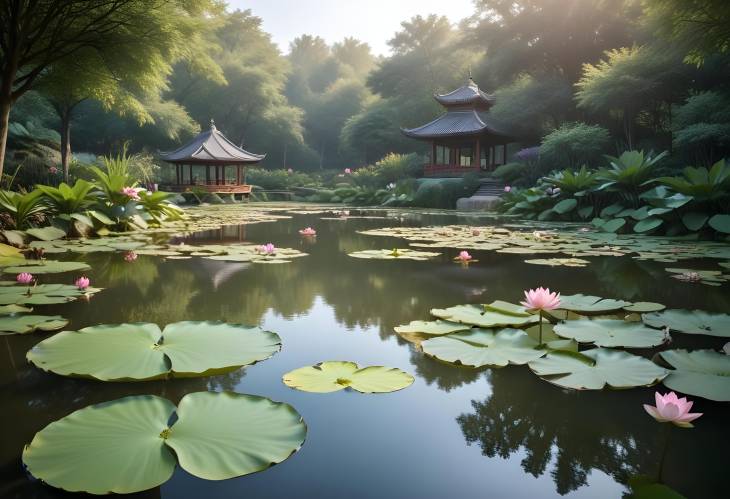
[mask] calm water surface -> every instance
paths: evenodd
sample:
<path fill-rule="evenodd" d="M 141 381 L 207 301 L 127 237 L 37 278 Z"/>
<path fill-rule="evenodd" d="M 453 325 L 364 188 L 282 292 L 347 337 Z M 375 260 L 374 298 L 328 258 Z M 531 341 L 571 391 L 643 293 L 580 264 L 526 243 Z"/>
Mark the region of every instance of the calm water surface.
<path fill-rule="evenodd" d="M 0 496 L 12 498 L 72 497 L 35 481 L 22 471 L 21 450 L 43 426 L 87 405 L 134 394 L 156 394 L 177 402 L 186 393 L 205 390 L 233 390 L 291 403 L 302 415 L 310 428 L 303 448 L 283 463 L 263 472 L 217 483 L 196 478 L 178 468 L 172 479 L 161 487 L 132 497 L 195 498 L 420 498 L 618 498 L 625 494 L 627 478 L 639 474 L 654 476 L 691 499 L 725 497 L 730 413 L 727 405 L 696 399 L 695 408 L 705 414 L 692 430 L 673 429 L 667 442 L 665 428 L 646 415 L 640 404 L 653 401 L 653 389 L 594 392 L 565 391 L 539 379 L 526 366 L 484 371 L 455 367 L 428 358 L 395 335 L 392 327 L 418 319 L 427 320 L 429 308 L 501 300 L 518 301 L 523 289 L 544 284 L 565 294 L 582 293 L 629 300 L 659 301 L 671 307 L 724 311 L 730 310 L 729 286 L 713 287 L 677 281 L 662 269 L 666 265 L 620 257 L 593 258 L 587 268 L 550 268 L 525 264 L 523 256 L 473 251 L 480 262 L 465 269 L 451 262 L 458 250 L 445 250 L 443 257 L 427 262 L 363 260 L 347 257 L 347 251 L 407 246 L 405 241 L 359 234 L 355 231 L 393 225 L 487 223 L 482 220 L 415 213 L 400 219 L 320 220 L 320 215 L 296 215 L 290 220 L 228 228 L 187 238 L 190 243 L 247 241 L 301 249 L 311 255 L 283 265 L 253 265 L 200 259 L 169 261 L 145 255 L 129 265 L 120 254 L 88 254 L 94 285 L 107 288 L 89 301 L 36 309 L 40 313 L 61 314 L 71 320 L 68 330 L 103 323 L 142 321 L 164 324 L 184 320 L 215 320 L 258 325 L 280 334 L 284 348 L 271 359 L 227 375 L 210 378 L 136 383 L 109 383 L 70 379 L 42 372 L 25 362 L 25 352 L 48 334 L 0 337 Z M 396 366 L 413 374 L 417 381 L 409 388 L 392 394 L 368 395 L 347 392 L 313 394 L 291 390 L 280 382 L 286 371 L 325 360 L 353 360 L 360 364 Z M 723 341 L 676 335 L 674 346 L 719 348 Z M 319 231 L 315 243 L 304 242 L 296 231 L 310 225 Z M 60 282 L 71 277 L 55 275 L 44 282 Z M 689 262 L 680 266 L 698 266 L 705 262 Z"/>

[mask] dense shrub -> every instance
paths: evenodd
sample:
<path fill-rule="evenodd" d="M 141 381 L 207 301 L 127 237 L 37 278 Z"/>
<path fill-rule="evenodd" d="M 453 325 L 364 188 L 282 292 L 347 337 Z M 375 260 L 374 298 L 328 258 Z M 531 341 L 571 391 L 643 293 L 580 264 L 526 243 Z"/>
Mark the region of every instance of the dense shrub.
<path fill-rule="evenodd" d="M 583 164 L 596 164 L 601 160 L 601 155 L 605 153 L 610 140 L 609 132 L 605 128 L 595 125 L 590 125 L 583 123 L 566 123 L 543 138 L 540 148 L 540 163 L 543 171 L 566 167 L 575 168 Z"/>
<path fill-rule="evenodd" d="M 526 163 L 512 162 L 497 167 L 492 173 L 492 177 L 503 183 L 510 185 L 520 185 L 519 179 L 525 175 L 529 167 Z"/>
<path fill-rule="evenodd" d="M 258 186 L 266 190 L 287 190 L 293 187 L 301 187 L 314 186 L 318 184 L 317 180 L 310 175 L 304 173 L 294 172 L 290 172 L 282 169 L 272 170 L 268 170 L 261 168 L 249 168 L 247 171 L 247 183 Z"/>
<path fill-rule="evenodd" d="M 383 188 L 404 178 L 421 176 L 423 159 L 415 153 L 405 155 L 392 153 L 387 155 L 373 165 L 357 169 L 352 175 L 353 181 L 359 186 L 372 189 L 378 189 Z"/>

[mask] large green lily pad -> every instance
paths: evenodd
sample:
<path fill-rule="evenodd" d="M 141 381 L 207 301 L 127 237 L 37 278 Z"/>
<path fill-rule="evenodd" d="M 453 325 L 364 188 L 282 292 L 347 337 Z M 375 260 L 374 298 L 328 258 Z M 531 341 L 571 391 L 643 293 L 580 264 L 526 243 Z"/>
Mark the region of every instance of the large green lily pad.
<path fill-rule="evenodd" d="M 93 494 L 132 493 L 159 486 L 171 477 L 177 460 L 187 472 L 202 478 L 217 480 L 230 478 L 263 470 L 286 459 L 300 448 L 306 436 L 306 426 L 299 415 L 291 406 L 260 397 L 233 393 L 197 392 L 183 397 L 177 410 L 171 402 L 163 398 L 149 395 L 128 397 L 83 408 L 47 426 L 37 434 L 23 452 L 23 462 L 31 474 L 52 486 L 73 492 L 88 492 Z M 177 419 L 170 427 L 169 422 L 176 413 Z"/>
<path fill-rule="evenodd" d="M 425 354 L 447 362 L 474 367 L 488 366 L 493 367 L 503 367 L 509 364 L 523 365 L 544 355 L 548 350 L 539 348 L 538 342 L 523 331 L 518 329 L 502 329 L 497 331 L 489 329 L 473 329 L 467 332 L 461 332 L 425 340 L 421 345 Z"/>
<path fill-rule="evenodd" d="M 424 321 L 416 320 L 409 323 L 410 324 L 397 326 L 393 329 L 400 334 L 419 334 L 431 336 L 438 336 L 471 329 L 471 326 L 463 324 L 439 320 L 433 321 Z"/>
<path fill-rule="evenodd" d="M 629 302 L 621 300 L 606 299 L 594 296 L 589 296 L 580 294 L 574 295 L 564 295 L 560 297 L 560 309 L 580 313 L 600 313 L 618 310 L 631 304 Z"/>
<path fill-rule="evenodd" d="M 647 327 L 641 323 L 610 319 L 585 319 L 573 320 L 558 324 L 554 326 L 554 331 L 558 336 L 575 340 L 581 343 L 592 343 L 597 346 L 604 347 L 616 347 L 643 348 L 654 347 L 662 344 L 667 340 L 663 331 Z"/>
<path fill-rule="evenodd" d="M 660 353 L 661 358 L 674 368 L 662 383 L 669 388 L 690 395 L 697 396 L 716 401 L 726 402 L 730 400 L 730 355 L 710 350 L 698 350 L 690 352 L 683 350 L 669 350 Z"/>
<path fill-rule="evenodd" d="M 91 267 L 86 263 L 82 262 L 43 260 L 27 260 L 27 264 L 12 266 L 4 268 L 2 272 L 9 273 L 18 273 L 27 272 L 33 274 L 59 273 L 75 271 L 87 270 Z"/>
<path fill-rule="evenodd" d="M 76 331 L 64 331 L 35 345 L 27 354 L 28 360 L 40 368 L 60 375 L 89 377 L 105 381 L 147 380 L 169 377 L 203 376 L 228 372 L 267 359 L 281 348 L 280 338 L 274 333 L 255 328 L 210 321 L 200 322 L 185 321 L 167 325 L 163 332 L 156 324 L 140 323 L 92 326 Z"/>
<path fill-rule="evenodd" d="M 32 286 L 17 285 L 13 286 L 0 286 L 0 305 L 39 305 L 58 304 L 73 301 L 83 296 L 89 296 L 102 290 L 99 288 L 88 288 L 81 290 L 75 286 L 62 284 L 41 284 Z"/>
<path fill-rule="evenodd" d="M 36 331 L 52 331 L 60 329 L 68 324 L 68 320 L 60 316 L 29 315 L 23 314 L 14 314 L 12 315 L 0 316 L 0 335 L 21 334 L 30 333 Z"/>
<path fill-rule="evenodd" d="M 657 328 L 662 328 L 667 327 L 671 330 L 689 334 L 698 334 L 730 338 L 730 314 L 712 313 L 696 310 L 692 311 L 676 309 L 671 309 L 660 312 L 643 314 L 642 321 L 649 326 Z"/>
<path fill-rule="evenodd" d="M 447 321 L 461 323 L 485 328 L 489 328 L 503 326 L 521 326 L 539 322 L 539 316 L 535 315 L 517 315 L 513 313 L 503 312 L 492 309 L 488 309 L 481 305 L 458 305 L 444 309 L 433 309 L 430 311 L 431 315 Z"/>
<path fill-rule="evenodd" d="M 411 385 L 414 379 L 411 375 L 399 369 L 380 366 L 373 366 L 361 368 L 354 362 L 340 361 L 326 361 L 312 366 L 302 367 L 286 373 L 283 377 L 283 382 L 288 386 L 303 391 L 321 393 L 328 393 L 350 388 L 363 393 L 385 393 L 401 390 Z"/>
<path fill-rule="evenodd" d="M 403 260 L 412 260 L 423 261 L 436 256 L 440 255 L 440 253 L 434 252 L 430 252 L 399 248 L 392 249 L 372 250 L 365 250 L 348 253 L 348 256 L 356 258 L 365 259 Z"/>
<path fill-rule="evenodd" d="M 645 358 L 622 351 L 603 348 L 596 348 L 579 353 L 569 352 L 552 352 L 541 358 L 529 363 L 530 369 L 543 379 L 551 383 L 562 387 L 583 390 L 599 390 L 605 387 L 618 388 L 628 388 L 640 386 L 650 386 L 660 381 L 667 375 L 667 371 Z"/>

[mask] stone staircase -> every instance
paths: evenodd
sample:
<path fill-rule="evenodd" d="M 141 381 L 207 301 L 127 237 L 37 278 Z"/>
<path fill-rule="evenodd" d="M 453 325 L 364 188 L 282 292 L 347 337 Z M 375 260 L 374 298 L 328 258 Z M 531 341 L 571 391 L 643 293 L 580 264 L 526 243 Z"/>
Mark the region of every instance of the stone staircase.
<path fill-rule="evenodd" d="M 457 200 L 456 207 L 459 210 L 478 210 L 480 211 L 492 209 L 498 201 L 500 197 L 504 192 L 504 185 L 492 179 L 481 179 L 479 188 L 470 198 L 461 198 Z"/>

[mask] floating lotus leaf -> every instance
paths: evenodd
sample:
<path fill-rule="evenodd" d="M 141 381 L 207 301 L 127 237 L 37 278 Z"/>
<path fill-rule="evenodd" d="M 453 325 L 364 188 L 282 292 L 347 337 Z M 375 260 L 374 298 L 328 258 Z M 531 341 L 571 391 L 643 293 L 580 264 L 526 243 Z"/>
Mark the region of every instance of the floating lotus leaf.
<path fill-rule="evenodd" d="M 552 352 L 541 358 L 529 363 L 530 369 L 546 381 L 565 388 L 599 390 L 607 386 L 614 388 L 628 388 L 640 386 L 649 386 L 661 380 L 667 375 L 667 371 L 646 359 L 623 351 L 600 348 L 596 348 L 579 353 L 569 352 Z"/>
<path fill-rule="evenodd" d="M 384 393 L 398 391 L 411 385 L 414 379 L 411 375 L 399 369 L 380 366 L 373 366 L 361 368 L 354 362 L 338 361 L 326 361 L 312 366 L 302 367 L 286 373 L 283 377 L 283 382 L 289 387 L 308 392 L 327 393 L 350 388 L 363 393 Z"/>
<path fill-rule="evenodd" d="M 487 309 L 483 306 L 479 305 L 458 305 L 445 309 L 433 309 L 429 312 L 434 316 L 444 320 L 487 328 L 502 326 L 521 326 L 539 322 L 539 317 L 535 315 L 521 316 Z"/>
<path fill-rule="evenodd" d="M 623 310 L 636 313 L 643 313 L 654 312 L 663 310 L 667 307 L 662 304 L 651 302 L 635 302 L 630 305 L 624 307 Z"/>
<path fill-rule="evenodd" d="M 730 338 L 730 314 L 711 313 L 698 310 L 691 311 L 676 309 L 671 309 L 660 312 L 643 314 L 642 317 L 643 322 L 649 326 L 657 328 L 662 328 L 667 327 L 671 330 L 689 334 L 698 334 Z"/>
<path fill-rule="evenodd" d="M 630 302 L 620 300 L 606 299 L 594 296 L 588 296 L 580 294 L 574 295 L 564 295 L 560 297 L 560 309 L 567 310 L 579 313 L 593 313 L 615 311 L 631 304 Z"/>
<path fill-rule="evenodd" d="M 280 338 L 274 333 L 255 328 L 210 321 L 202 322 L 185 321 L 167 325 L 163 332 L 156 324 L 140 323 L 92 326 L 76 331 L 64 331 L 35 345 L 27 354 L 28 360 L 40 368 L 60 375 L 89 377 L 105 381 L 148 380 L 168 377 L 203 376 L 231 371 L 268 358 L 280 349 Z"/>
<path fill-rule="evenodd" d="M 51 331 L 60 329 L 67 325 L 69 321 L 60 316 L 26 315 L 9 315 L 5 316 L 0 316 L 0 335 L 19 334 L 24 334 L 33 332 L 37 330 L 44 331 Z"/>
<path fill-rule="evenodd" d="M 94 494 L 131 493 L 157 487 L 172 477 L 177 460 L 183 469 L 195 476 L 213 480 L 225 479 L 261 471 L 286 459 L 300 448 L 306 436 L 306 426 L 299 415 L 291 406 L 261 397 L 231 393 L 198 392 L 185 395 L 177 408 L 169 401 L 160 397 L 147 395 L 127 397 L 81 409 L 47 426 L 37 434 L 23 452 L 23 462 L 32 475 L 52 486 L 73 492 L 88 492 Z M 169 425 L 175 414 L 177 419 Z"/>
<path fill-rule="evenodd" d="M 537 259 L 525 260 L 525 263 L 533 264 L 538 265 L 555 266 L 578 267 L 584 267 L 590 263 L 589 261 L 577 258 L 553 258 L 549 259 Z"/>
<path fill-rule="evenodd" d="M 41 284 L 32 286 L 0 286 L 0 305 L 37 305 L 58 304 L 75 300 L 83 296 L 87 296 L 102 291 L 98 288 L 88 288 L 81 290 L 75 286 L 62 284 Z"/>
<path fill-rule="evenodd" d="M 673 274 L 671 277 L 686 282 L 697 282 L 708 285 L 714 286 L 718 286 L 722 283 L 730 280 L 730 275 L 726 274 L 722 274 L 722 271 L 716 270 L 703 270 L 679 268 L 666 268 L 665 270 Z"/>
<path fill-rule="evenodd" d="M 0 305 L 0 315 L 6 315 L 20 313 L 30 312 L 34 309 L 31 308 L 13 304 L 8 305 Z"/>
<path fill-rule="evenodd" d="M 666 341 L 665 334 L 660 330 L 649 328 L 640 323 L 609 319 L 592 319 L 583 318 L 554 325 L 554 332 L 561 337 L 575 340 L 581 343 L 592 343 L 597 346 L 607 347 L 647 348 L 661 345 Z"/>
<path fill-rule="evenodd" d="M 77 271 L 90 269 L 89 265 L 83 262 L 60 261 L 48 260 L 28 260 L 23 264 L 4 268 L 3 271 L 7 273 L 18 273 L 27 272 L 33 274 L 60 273 L 73 271 Z"/>
<path fill-rule="evenodd" d="M 523 317 L 527 317 L 532 315 L 525 307 L 521 305 L 517 305 L 512 303 L 499 300 L 497 300 L 489 304 L 484 305 L 485 309 L 502 313 L 510 315 L 514 315 Z"/>
<path fill-rule="evenodd" d="M 66 236 L 66 231 L 52 226 L 48 226 L 41 228 L 33 228 L 26 230 L 26 233 L 34 237 L 43 241 L 50 241 L 62 238 Z"/>
<path fill-rule="evenodd" d="M 544 355 L 548 350 L 539 348 L 538 342 L 523 331 L 518 329 L 502 329 L 497 331 L 490 329 L 473 329 L 466 332 L 461 332 L 425 340 L 421 345 L 425 354 L 447 362 L 474 367 L 490 366 L 495 367 L 503 367 L 509 364 L 525 364 Z"/>
<path fill-rule="evenodd" d="M 406 260 L 415 260 L 422 261 L 439 255 L 441 253 L 420 251 L 408 249 L 395 248 L 397 249 L 366 250 L 348 253 L 348 256 L 364 259 L 378 259 L 391 260 L 395 259 Z"/>
<path fill-rule="evenodd" d="M 463 324 L 437 320 L 435 321 L 413 321 L 408 324 L 395 327 L 394 330 L 400 334 L 410 334 L 414 333 L 432 336 L 438 336 L 466 330 L 470 329 L 471 326 Z"/>
<path fill-rule="evenodd" d="M 669 350 L 660 353 L 661 358 L 674 368 L 667 377 L 663 380 L 663 384 L 669 388 L 689 395 L 698 396 L 712 400 L 724 402 L 730 401 L 730 355 L 710 350 L 698 350 L 690 352 L 686 350 Z"/>

